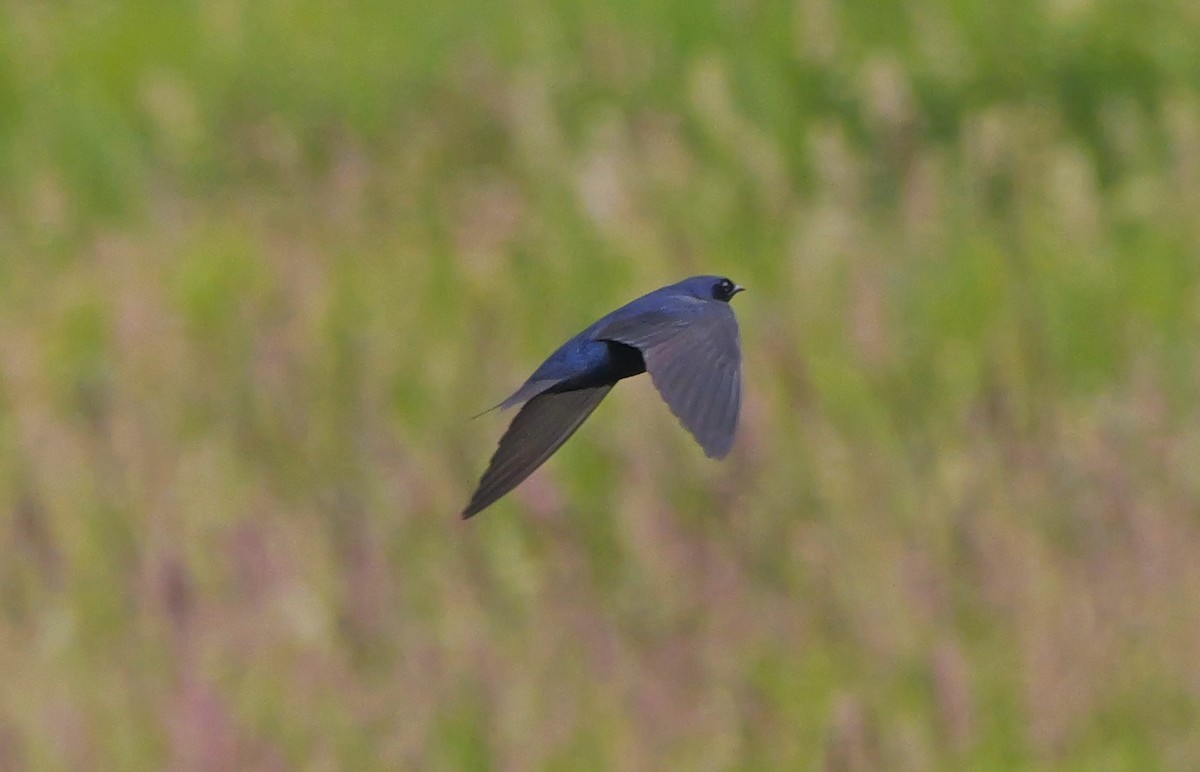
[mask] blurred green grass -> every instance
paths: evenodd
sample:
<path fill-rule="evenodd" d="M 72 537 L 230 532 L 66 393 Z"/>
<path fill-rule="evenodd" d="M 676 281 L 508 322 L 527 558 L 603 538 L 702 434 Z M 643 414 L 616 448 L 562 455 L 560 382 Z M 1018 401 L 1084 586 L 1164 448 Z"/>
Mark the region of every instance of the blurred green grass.
<path fill-rule="evenodd" d="M 1200 425 L 1197 420 L 1200 259 L 1200 13 L 1191 2 L 657 2 L 400 5 L 218 2 L 8 3 L 0 6 L 0 441 L 0 768 L 454 768 L 1195 769 L 1199 764 Z M 706 461 L 644 382 L 624 384 L 547 467 L 502 503 L 465 527 L 456 517 L 506 419 L 465 419 L 507 394 L 560 340 L 631 296 L 697 271 L 728 273 L 753 291 L 739 297 L 748 389 L 738 447 L 723 465 Z"/>

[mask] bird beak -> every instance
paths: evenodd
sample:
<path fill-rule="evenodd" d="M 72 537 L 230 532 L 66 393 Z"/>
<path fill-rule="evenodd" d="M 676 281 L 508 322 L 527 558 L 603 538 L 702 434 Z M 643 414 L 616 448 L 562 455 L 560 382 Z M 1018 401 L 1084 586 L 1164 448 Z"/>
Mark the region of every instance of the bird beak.
<path fill-rule="evenodd" d="M 745 290 L 746 288 L 739 285 L 735 284 L 731 294 L 731 297 Z"/>

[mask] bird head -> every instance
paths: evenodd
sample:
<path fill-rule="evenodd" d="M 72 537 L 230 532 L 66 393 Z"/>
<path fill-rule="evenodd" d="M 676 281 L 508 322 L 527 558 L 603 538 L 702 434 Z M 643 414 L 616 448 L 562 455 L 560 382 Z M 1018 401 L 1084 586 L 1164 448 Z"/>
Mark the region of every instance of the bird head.
<path fill-rule="evenodd" d="M 684 292 L 697 298 L 705 300 L 713 299 L 727 303 L 735 295 L 745 289 L 726 277 L 711 275 L 703 275 L 689 278 L 685 280 L 678 285 Z"/>

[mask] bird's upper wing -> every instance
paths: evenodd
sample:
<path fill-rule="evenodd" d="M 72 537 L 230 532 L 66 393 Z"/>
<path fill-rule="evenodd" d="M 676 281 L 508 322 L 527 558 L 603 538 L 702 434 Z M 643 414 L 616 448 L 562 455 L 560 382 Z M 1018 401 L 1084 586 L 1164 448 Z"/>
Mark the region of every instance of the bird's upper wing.
<path fill-rule="evenodd" d="M 517 414 L 503 436 L 474 494 L 462 514 L 465 520 L 490 505 L 525 479 L 558 449 L 576 430 L 598 405 L 612 387 L 612 383 L 595 387 L 562 392 L 543 392 L 530 399 Z"/>
<path fill-rule="evenodd" d="M 699 443 L 708 457 L 722 458 L 732 449 L 740 408 L 741 386 L 741 359 L 738 327 L 733 311 L 725 302 L 679 299 L 677 309 L 655 309 L 604 322 L 593 333 L 593 338 L 613 341 L 635 347 L 641 351 L 654 384 L 672 411 Z"/>

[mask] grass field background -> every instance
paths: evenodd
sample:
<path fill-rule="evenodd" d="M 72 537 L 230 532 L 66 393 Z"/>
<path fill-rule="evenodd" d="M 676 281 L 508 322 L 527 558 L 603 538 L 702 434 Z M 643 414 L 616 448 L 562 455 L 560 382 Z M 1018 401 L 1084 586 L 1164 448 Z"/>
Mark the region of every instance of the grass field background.
<path fill-rule="evenodd" d="M 1200 11 L 1192 0 L 955 2 L 522 0 L 515 3 L 4 2 L 0 17 L 0 769 L 975 769 L 1192 770 L 1200 767 Z M 738 445 L 725 463 L 706 461 L 643 377 L 620 385 L 564 450 L 515 493 L 466 525 L 457 518 L 508 417 L 468 417 L 505 397 L 560 341 L 627 299 L 692 273 L 725 273 L 750 289 L 735 300 L 744 342 L 746 394 Z"/>

